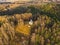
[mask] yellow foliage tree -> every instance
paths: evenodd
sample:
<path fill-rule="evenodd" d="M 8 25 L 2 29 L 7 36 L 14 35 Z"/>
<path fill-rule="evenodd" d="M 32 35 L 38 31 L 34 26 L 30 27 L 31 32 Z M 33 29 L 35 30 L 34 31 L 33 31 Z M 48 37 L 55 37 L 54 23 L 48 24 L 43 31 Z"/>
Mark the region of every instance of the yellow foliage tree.
<path fill-rule="evenodd" d="M 22 19 L 26 20 L 27 18 L 27 20 L 32 17 L 32 13 L 23 13 L 25 14 L 21 14 L 22 18 Z"/>
<path fill-rule="evenodd" d="M 29 28 L 30 25 L 29 24 L 25 25 L 20 24 L 18 25 L 17 25 L 15 29 L 16 29 L 16 31 L 27 36 L 30 35 L 30 26 Z"/>

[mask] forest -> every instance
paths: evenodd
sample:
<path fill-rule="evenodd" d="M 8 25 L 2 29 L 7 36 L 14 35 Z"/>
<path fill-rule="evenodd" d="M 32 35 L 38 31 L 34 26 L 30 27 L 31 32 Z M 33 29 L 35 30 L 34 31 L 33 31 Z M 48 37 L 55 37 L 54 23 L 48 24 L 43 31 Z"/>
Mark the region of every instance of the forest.
<path fill-rule="evenodd" d="M 11 9 L 9 8 L 10 6 L 9 5 L 6 7 L 1 7 L 0 5 L 0 45 L 60 45 L 60 4 L 50 3 L 46 3 L 48 4 L 35 5 L 23 6 L 19 6 L 15 8 Z"/>

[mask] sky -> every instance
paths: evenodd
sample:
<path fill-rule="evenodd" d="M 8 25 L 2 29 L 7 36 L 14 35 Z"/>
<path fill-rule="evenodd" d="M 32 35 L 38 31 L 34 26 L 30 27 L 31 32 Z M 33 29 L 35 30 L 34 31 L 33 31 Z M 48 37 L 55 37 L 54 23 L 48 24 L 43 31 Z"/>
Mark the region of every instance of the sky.
<path fill-rule="evenodd" d="M 20 1 L 31 1 L 29 0 L 0 0 L 0 2 L 7 2 L 5 1 L 9 2 Z"/>
<path fill-rule="evenodd" d="M 5 1 L 9 2 L 20 1 L 32 1 L 30 0 L 0 0 L 0 2 L 5 2 Z M 57 0 L 59 1 L 60 1 L 60 0 Z"/>

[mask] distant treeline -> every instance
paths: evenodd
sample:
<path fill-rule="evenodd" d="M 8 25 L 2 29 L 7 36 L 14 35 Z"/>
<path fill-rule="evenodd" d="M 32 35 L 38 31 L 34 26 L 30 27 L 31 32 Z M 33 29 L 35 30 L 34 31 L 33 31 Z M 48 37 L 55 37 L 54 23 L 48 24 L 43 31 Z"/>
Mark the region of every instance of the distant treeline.
<path fill-rule="evenodd" d="M 56 19 L 60 20 L 59 16 L 60 18 L 60 4 L 56 5 L 58 4 L 44 4 L 46 5 L 43 4 L 39 6 L 36 6 L 32 5 L 27 7 L 25 6 L 21 6 L 14 9 L 7 9 L 7 11 L 0 11 L 0 15 L 10 15 L 17 14 L 28 13 L 32 13 L 34 17 L 35 17 L 39 16 L 36 14 L 46 15 L 56 20 L 58 20 Z"/>

